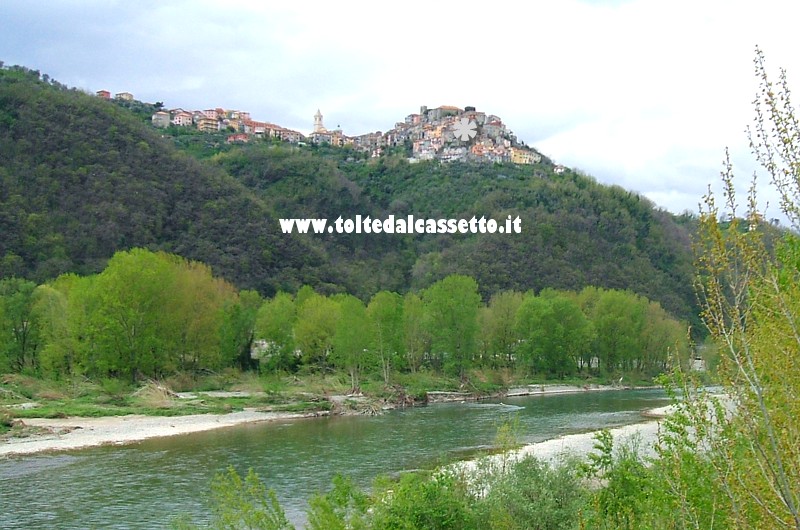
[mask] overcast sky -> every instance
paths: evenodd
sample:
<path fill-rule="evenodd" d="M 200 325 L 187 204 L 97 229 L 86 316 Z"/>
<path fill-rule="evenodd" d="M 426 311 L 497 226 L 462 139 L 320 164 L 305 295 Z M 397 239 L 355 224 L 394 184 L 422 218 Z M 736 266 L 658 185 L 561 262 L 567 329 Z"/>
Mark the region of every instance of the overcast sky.
<path fill-rule="evenodd" d="M 669 211 L 695 211 L 708 183 L 717 184 L 726 145 L 745 180 L 754 169 L 744 130 L 753 117 L 752 103 L 757 87 L 752 64 L 756 44 L 765 52 L 769 69 L 785 68 L 800 88 L 800 58 L 796 26 L 799 10 L 793 2 L 673 0 L 564 0 L 516 2 L 312 2 L 223 1 L 5 0 L 0 1 L 0 60 L 37 69 L 68 85 L 91 90 L 129 91 L 139 100 L 192 109 L 219 107 L 251 111 L 252 117 L 309 133 L 318 107 L 329 129 L 338 125 L 349 135 L 388 129 L 421 106 L 470 105 L 499 116 L 518 137 L 557 162 L 641 193 Z M 767 213 L 777 218 L 777 202 L 773 201 Z"/>

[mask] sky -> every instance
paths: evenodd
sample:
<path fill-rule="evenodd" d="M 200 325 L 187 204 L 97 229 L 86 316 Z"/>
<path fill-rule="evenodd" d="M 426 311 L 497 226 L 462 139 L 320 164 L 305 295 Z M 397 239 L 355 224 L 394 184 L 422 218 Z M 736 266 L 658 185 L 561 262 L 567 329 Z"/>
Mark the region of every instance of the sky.
<path fill-rule="evenodd" d="M 250 111 L 253 118 L 310 133 L 314 114 L 320 108 L 327 128 L 341 127 L 348 136 L 388 129 L 421 106 L 468 105 L 500 117 L 518 138 L 558 163 L 577 169 L 607 184 L 616 184 L 644 195 L 662 209 L 695 212 L 709 185 L 717 189 L 727 147 L 743 187 L 756 169 L 745 130 L 755 117 L 752 104 L 758 85 L 753 66 L 756 45 L 764 52 L 768 68 L 776 79 L 781 67 L 800 85 L 800 58 L 793 2 L 718 0 L 573 0 L 513 2 L 430 1 L 376 2 L 303 2 L 172 0 L 1 0 L 0 5 L 0 60 L 42 71 L 62 83 L 90 91 L 131 92 L 139 100 L 189 109 L 224 108 Z M 760 178 L 759 191 L 768 217 L 781 217 L 767 178 Z"/>

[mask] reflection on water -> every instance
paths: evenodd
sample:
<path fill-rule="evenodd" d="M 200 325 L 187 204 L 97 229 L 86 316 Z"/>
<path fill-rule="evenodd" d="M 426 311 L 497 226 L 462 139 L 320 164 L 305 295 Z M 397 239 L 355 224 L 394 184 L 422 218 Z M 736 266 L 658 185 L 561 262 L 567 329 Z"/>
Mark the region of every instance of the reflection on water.
<path fill-rule="evenodd" d="M 232 465 L 242 474 L 252 467 L 270 487 L 274 488 L 292 521 L 301 522 L 309 496 L 327 490 L 335 473 L 345 473 L 366 488 L 377 475 L 432 466 L 492 445 L 499 424 L 511 417 L 518 417 L 521 441 L 529 443 L 577 432 L 624 425 L 642 420 L 639 411 L 668 403 L 661 390 L 593 392 L 543 397 L 510 397 L 488 402 L 440 405 L 395 411 L 377 417 L 351 416 L 244 425 L 210 432 L 145 441 L 134 445 L 98 448 L 51 455 L 40 455 L 0 460 L 0 529 L 56 528 L 155 528 L 167 526 L 171 516 L 188 512 L 201 522 L 207 513 L 205 502 L 211 477 Z"/>

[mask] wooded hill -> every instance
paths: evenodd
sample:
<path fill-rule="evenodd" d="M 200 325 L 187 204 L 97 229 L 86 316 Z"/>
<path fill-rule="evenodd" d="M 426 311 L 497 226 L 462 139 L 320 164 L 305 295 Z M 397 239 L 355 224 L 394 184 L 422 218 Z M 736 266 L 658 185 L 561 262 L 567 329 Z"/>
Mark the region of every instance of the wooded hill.
<path fill-rule="evenodd" d="M 265 203 L 224 172 L 179 152 L 133 113 L 101 99 L 42 80 L 37 73 L 20 69 L 0 70 L 0 266 L 0 276 L 17 275 L 41 282 L 65 272 L 90 273 L 101 271 L 116 250 L 141 247 L 168 251 L 206 263 L 232 282 L 268 293 L 309 282 L 328 267 L 324 250 L 312 241 L 278 234 L 277 222 Z"/>
<path fill-rule="evenodd" d="M 167 251 L 209 264 L 219 274 L 242 288 L 254 288 L 269 297 L 279 290 L 294 292 L 305 283 L 324 293 L 349 292 L 365 300 L 379 290 L 405 291 L 427 287 L 453 272 L 476 278 L 484 299 L 501 290 L 580 289 L 586 285 L 630 290 L 657 301 L 681 319 L 697 315 L 691 283 L 690 219 L 677 219 L 636 194 L 615 186 L 610 188 L 569 170 L 557 175 L 550 160 L 531 166 L 422 163 L 408 164 L 402 152 L 372 160 L 348 148 L 279 146 L 262 140 L 241 146 L 228 146 L 217 136 L 157 131 L 136 112 L 61 85 L 24 68 L 0 69 L 0 276 L 22 276 L 41 282 L 68 271 L 84 274 L 100 271 L 116 250 L 140 247 Z M 356 216 L 473 217 L 505 219 L 508 214 L 522 217 L 522 234 L 432 235 L 284 235 L 276 218 Z"/>

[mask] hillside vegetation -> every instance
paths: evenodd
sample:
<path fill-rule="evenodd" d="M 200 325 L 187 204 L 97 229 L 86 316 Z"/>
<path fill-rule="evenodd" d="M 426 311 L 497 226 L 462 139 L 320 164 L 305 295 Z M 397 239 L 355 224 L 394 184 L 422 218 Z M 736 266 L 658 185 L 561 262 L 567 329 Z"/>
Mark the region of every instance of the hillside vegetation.
<path fill-rule="evenodd" d="M 618 187 L 608 187 L 570 171 L 557 175 L 550 160 L 532 166 L 408 163 L 401 152 L 377 159 L 367 159 L 351 149 L 278 145 L 264 141 L 233 147 L 219 141 L 219 135 L 207 137 L 156 131 L 144 121 L 145 113 L 69 89 L 22 67 L 0 69 L 0 272 L 3 277 L 20 276 L 40 283 L 66 272 L 99 273 L 115 251 L 139 247 L 170 252 L 204 263 L 240 288 L 254 288 L 267 297 L 308 284 L 324 294 L 351 293 L 365 301 L 381 289 L 402 293 L 425 288 L 453 273 L 475 277 L 485 301 L 501 290 L 581 289 L 589 285 L 613 289 L 627 289 L 656 301 L 681 319 L 695 319 L 696 306 L 691 289 L 691 262 L 688 226 L 641 197 Z M 356 215 L 397 216 L 522 218 L 522 234 L 432 235 L 281 235 L 278 217 L 351 217 Z"/>
<path fill-rule="evenodd" d="M 173 252 L 211 265 L 216 271 L 240 285 L 269 293 L 281 288 L 296 288 L 324 268 L 324 253 L 307 240 L 276 234 L 277 224 L 266 205 L 224 172 L 200 163 L 178 151 L 131 112 L 103 100 L 42 80 L 37 73 L 20 69 L 0 70 L 0 235 L 0 276 L 22 276 L 37 281 L 49 280 L 64 272 L 91 273 L 101 270 L 115 251 L 139 246 Z"/>

